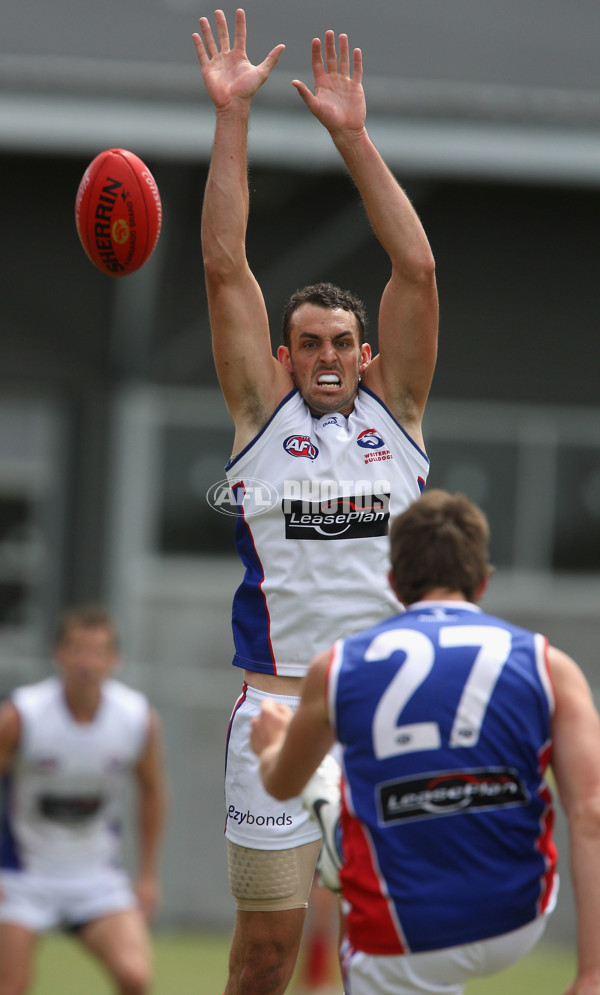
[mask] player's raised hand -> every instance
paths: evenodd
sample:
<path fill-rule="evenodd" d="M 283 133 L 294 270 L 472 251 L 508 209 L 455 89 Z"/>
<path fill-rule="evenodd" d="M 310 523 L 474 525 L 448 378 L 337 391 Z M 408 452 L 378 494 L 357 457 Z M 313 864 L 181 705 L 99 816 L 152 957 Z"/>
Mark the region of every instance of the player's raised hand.
<path fill-rule="evenodd" d="M 362 81 L 362 51 L 357 48 L 353 49 L 351 66 L 348 38 L 346 34 L 339 34 L 339 64 L 336 50 L 335 33 L 329 29 L 325 34 L 325 58 L 324 60 L 320 38 L 315 38 L 312 43 L 311 55 L 315 90 L 314 95 L 305 84 L 298 80 L 294 80 L 293 84 L 311 112 L 332 133 L 342 130 L 357 131 L 363 127 L 366 115 L 366 106 Z"/>
<path fill-rule="evenodd" d="M 218 44 L 215 40 L 207 17 L 201 17 L 199 21 L 201 33 L 193 33 L 193 39 L 207 90 L 217 109 L 225 107 L 231 102 L 237 100 L 249 100 L 269 76 L 285 46 L 281 43 L 272 49 L 263 62 L 256 66 L 250 63 L 246 53 L 246 22 L 244 9 L 237 9 L 235 20 L 235 34 L 233 47 L 231 47 L 226 18 L 222 10 L 215 10 L 215 18 Z"/>

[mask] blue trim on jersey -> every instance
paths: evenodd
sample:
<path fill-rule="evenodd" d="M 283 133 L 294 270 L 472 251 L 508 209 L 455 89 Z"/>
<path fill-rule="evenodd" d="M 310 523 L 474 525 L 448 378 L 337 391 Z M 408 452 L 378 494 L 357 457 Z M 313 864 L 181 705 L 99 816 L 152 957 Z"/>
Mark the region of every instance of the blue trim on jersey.
<path fill-rule="evenodd" d="M 237 454 L 228 461 L 225 466 L 225 472 L 229 471 L 255 444 L 260 437 L 267 429 L 280 410 L 294 395 L 299 393 L 297 387 L 293 387 L 291 391 L 283 398 L 265 424 L 251 441 Z M 375 401 L 380 405 L 397 426 L 409 443 L 421 454 L 428 464 L 430 464 L 430 460 L 428 456 L 402 426 L 390 410 L 378 395 L 361 383 L 358 388 L 359 392 L 364 391 Z"/>
<path fill-rule="evenodd" d="M 237 454 L 231 457 L 224 467 L 226 472 L 235 466 L 235 465 L 255 444 L 260 437 L 267 429 L 280 410 L 294 395 L 298 393 L 298 389 L 294 386 L 291 391 L 283 398 L 265 424 L 248 444 Z"/>
<path fill-rule="evenodd" d="M 0 792 L 2 799 L 2 819 L 0 825 L 0 868 L 7 870 L 22 870 L 23 864 L 19 852 L 17 842 L 12 829 L 9 815 L 12 777 L 6 773 L 2 779 Z"/>
<path fill-rule="evenodd" d="M 388 415 L 394 422 L 407 440 L 423 457 L 430 465 L 430 460 L 428 456 L 412 438 L 398 421 L 380 397 L 371 390 L 361 383 L 359 386 L 359 391 L 365 391 L 374 401 L 378 402 Z"/>
<path fill-rule="evenodd" d="M 236 650 L 233 660 L 233 665 L 246 669 L 276 675 L 276 667 L 270 639 L 270 620 L 262 585 L 264 578 L 264 570 L 254 544 L 251 530 L 243 515 L 241 507 L 236 524 L 236 546 L 241 559 L 246 569 L 244 577 L 234 596 L 232 611 L 232 623 L 234 643 Z"/>

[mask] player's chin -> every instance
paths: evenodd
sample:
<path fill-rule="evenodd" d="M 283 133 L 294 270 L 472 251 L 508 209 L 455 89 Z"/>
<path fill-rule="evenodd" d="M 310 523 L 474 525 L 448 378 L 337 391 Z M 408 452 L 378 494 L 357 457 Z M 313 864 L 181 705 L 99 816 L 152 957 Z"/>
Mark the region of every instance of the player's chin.
<path fill-rule="evenodd" d="M 348 392 L 340 388 L 328 389 L 319 388 L 310 392 L 310 396 L 304 398 L 313 411 L 317 412 L 322 415 L 341 411 L 352 404 L 352 398 L 348 398 Z"/>

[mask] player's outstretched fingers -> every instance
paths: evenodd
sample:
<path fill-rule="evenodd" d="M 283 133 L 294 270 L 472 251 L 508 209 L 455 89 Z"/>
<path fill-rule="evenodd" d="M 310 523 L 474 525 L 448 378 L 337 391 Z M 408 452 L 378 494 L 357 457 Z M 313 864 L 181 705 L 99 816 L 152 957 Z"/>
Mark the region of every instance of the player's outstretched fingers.
<path fill-rule="evenodd" d="M 346 34 L 340 34 L 339 39 L 339 70 L 341 75 L 350 78 L 350 63 L 348 37 Z"/>
<path fill-rule="evenodd" d="M 199 23 L 201 34 L 195 33 L 193 36 L 201 66 L 218 53 L 218 49 L 211 28 L 210 23 L 206 17 L 200 17 Z"/>
<path fill-rule="evenodd" d="M 222 10 L 217 10 L 215 13 L 215 18 L 217 29 L 217 33 L 219 41 L 219 47 L 222 54 L 230 51 L 230 43 L 226 17 Z M 236 16 L 236 34 L 237 32 L 237 14 Z"/>
<path fill-rule="evenodd" d="M 332 74 L 337 72 L 337 56 L 335 42 L 335 34 L 331 29 L 325 32 L 325 51 L 327 71 L 328 73 Z"/>

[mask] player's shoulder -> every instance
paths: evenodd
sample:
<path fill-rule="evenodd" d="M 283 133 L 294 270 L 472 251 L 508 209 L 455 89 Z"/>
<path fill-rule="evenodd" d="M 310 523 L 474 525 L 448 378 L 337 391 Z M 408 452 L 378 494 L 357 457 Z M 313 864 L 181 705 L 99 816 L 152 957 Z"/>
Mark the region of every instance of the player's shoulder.
<path fill-rule="evenodd" d="M 375 421 L 396 445 L 400 445 L 413 455 L 428 470 L 429 460 L 425 450 L 422 429 L 422 420 L 409 403 L 392 403 L 378 387 L 365 383 L 361 383 L 355 401 L 355 412 L 358 420 Z"/>
<path fill-rule="evenodd" d="M 37 710 L 42 711 L 48 708 L 50 704 L 60 697 L 60 680 L 55 676 L 50 676 L 36 682 L 16 687 L 9 695 L 9 699 L 19 712 Z"/>
<path fill-rule="evenodd" d="M 133 714 L 142 713 L 146 713 L 149 709 L 149 704 L 147 696 L 141 691 L 121 681 L 114 678 L 109 678 L 103 686 L 103 696 L 108 705 L 115 709 Z"/>
<path fill-rule="evenodd" d="M 493 627 L 502 628 L 508 631 L 511 635 L 513 640 L 529 641 L 538 635 L 534 631 L 527 628 L 502 616 L 490 613 L 485 611 L 481 611 L 479 617 L 479 624 L 485 624 Z"/>
<path fill-rule="evenodd" d="M 139 758 L 148 740 L 149 731 L 151 730 L 153 710 L 146 695 L 142 692 L 118 680 L 110 678 L 103 686 L 102 728 L 106 734 L 112 737 L 131 758 Z"/>
<path fill-rule="evenodd" d="M 289 425 L 289 432 L 298 427 L 298 419 L 311 420 L 311 415 L 308 406 L 297 388 L 292 385 L 288 390 L 275 397 L 271 405 L 260 405 L 248 410 L 244 417 L 239 416 L 234 418 L 235 436 L 232 455 L 226 465 L 226 471 L 239 470 L 240 465 L 244 464 L 246 458 L 250 457 L 268 447 L 273 433 L 280 431 Z"/>

